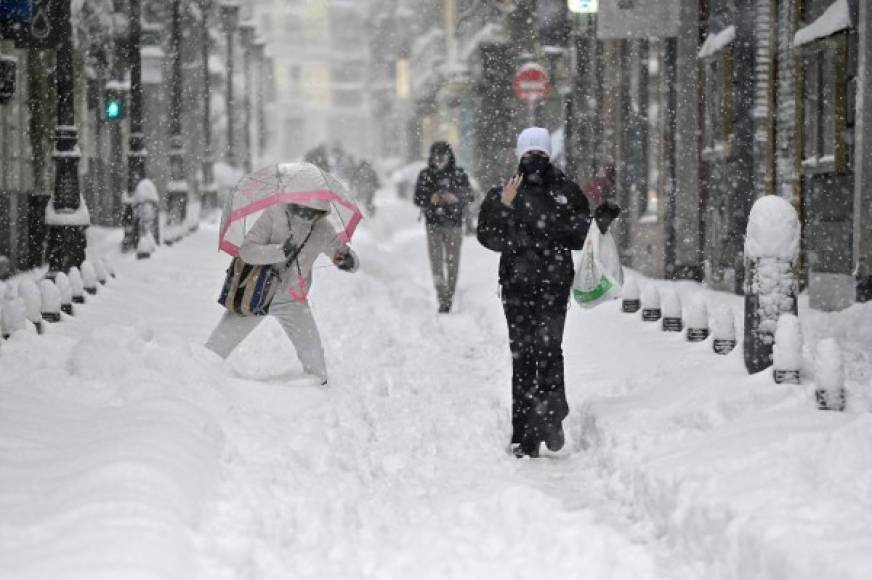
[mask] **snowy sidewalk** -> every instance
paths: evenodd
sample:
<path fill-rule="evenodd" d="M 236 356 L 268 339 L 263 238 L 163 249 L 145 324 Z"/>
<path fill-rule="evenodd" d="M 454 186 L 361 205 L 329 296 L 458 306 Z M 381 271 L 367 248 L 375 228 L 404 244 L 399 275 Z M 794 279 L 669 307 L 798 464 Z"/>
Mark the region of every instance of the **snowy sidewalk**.
<path fill-rule="evenodd" d="M 508 455 L 510 363 L 503 316 L 496 294 L 496 256 L 466 238 L 456 314 L 436 316 L 422 229 L 408 204 L 392 201 L 362 227 L 355 244 L 364 264 L 355 276 L 328 267 L 316 270 L 312 302 L 325 342 L 332 384 L 326 390 L 305 386 L 290 345 L 275 322 L 265 322 L 225 364 L 201 346 L 222 311 L 215 301 L 228 259 L 214 251 L 216 232 L 208 227 L 149 261 L 119 263 L 119 276 L 72 319 L 50 327 L 48 336 L 17 336 L 0 348 L 0 579 L 85 578 L 262 579 L 283 578 L 579 578 L 602 579 L 777 578 L 866 578 L 872 564 L 872 437 L 868 398 L 854 396 L 849 414 L 819 413 L 810 401 L 810 385 L 775 387 L 767 377 L 746 377 L 739 354 L 716 358 L 709 342 L 692 346 L 608 305 L 587 313 L 571 308 L 565 346 L 571 410 L 567 450 L 556 456 L 518 461 Z M 867 329 L 872 310 L 859 307 L 852 314 L 807 316 L 805 334 L 842 334 L 851 350 L 852 395 L 868 394 L 872 336 Z M 712 301 L 737 302 L 733 296 L 709 293 Z"/>

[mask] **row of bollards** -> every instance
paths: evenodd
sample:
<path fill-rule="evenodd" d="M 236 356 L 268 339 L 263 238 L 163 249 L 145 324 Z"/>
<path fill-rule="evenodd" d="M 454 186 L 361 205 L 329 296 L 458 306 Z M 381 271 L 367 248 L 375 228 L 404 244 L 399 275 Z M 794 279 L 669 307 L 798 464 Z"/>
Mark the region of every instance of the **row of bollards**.
<path fill-rule="evenodd" d="M 68 273 L 57 273 L 53 279 L 48 277 L 41 279 L 38 283 L 29 277 L 23 277 L 15 287 L 0 283 L 0 335 L 5 341 L 17 332 L 26 330 L 29 321 L 39 335 L 45 331 L 44 323 L 54 324 L 62 320 L 61 313 L 71 316 L 75 315 L 74 304 L 85 304 L 87 295 L 96 295 L 100 286 L 106 285 L 109 279 L 116 277 L 114 266 L 107 258 L 100 258 L 93 261 L 85 260 L 80 268 L 72 267 Z"/>
<path fill-rule="evenodd" d="M 697 296 L 688 307 L 687 321 L 683 319 L 681 302 L 677 293 L 671 289 L 666 289 L 661 293 L 655 285 L 647 285 L 641 293 L 636 282 L 631 278 L 626 281 L 623 288 L 622 309 L 623 313 L 635 313 L 641 309 L 642 321 L 653 322 L 661 321 L 661 329 L 666 332 L 683 332 L 687 322 L 686 335 L 688 342 L 701 342 L 707 339 L 710 333 L 706 302 Z M 715 337 L 717 344 L 714 351 L 720 354 L 728 354 L 736 345 L 734 325 L 732 321 L 732 311 L 725 305 L 726 313 L 721 315 L 719 320 L 729 319 L 729 323 L 718 324 L 719 335 Z"/>
<path fill-rule="evenodd" d="M 728 305 L 719 305 L 713 312 L 710 321 L 706 302 L 702 296 L 694 296 L 683 318 L 681 301 L 676 291 L 670 288 L 660 290 L 652 284 L 646 285 L 641 292 L 635 280 L 630 278 L 624 283 L 621 309 L 625 313 L 635 313 L 641 311 L 641 319 L 646 322 L 660 322 L 663 332 L 681 332 L 686 329 L 686 340 L 692 343 L 705 341 L 711 334 L 713 351 L 720 355 L 726 355 L 733 351 L 737 345 L 734 312 Z M 779 384 L 786 383 L 801 384 L 801 374 L 803 341 L 799 317 L 789 312 L 784 312 L 778 318 L 772 346 L 773 380 Z M 844 411 L 846 402 L 841 353 L 836 339 L 829 338 L 819 341 L 815 361 L 816 399 L 818 409 Z"/>

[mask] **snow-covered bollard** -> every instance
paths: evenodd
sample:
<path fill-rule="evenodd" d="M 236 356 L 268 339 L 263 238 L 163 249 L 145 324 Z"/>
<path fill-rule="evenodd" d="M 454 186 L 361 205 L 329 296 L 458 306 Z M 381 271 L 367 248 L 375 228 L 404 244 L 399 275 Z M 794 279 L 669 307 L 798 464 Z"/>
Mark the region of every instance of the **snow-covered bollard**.
<path fill-rule="evenodd" d="M 90 261 L 86 260 L 81 264 L 81 277 L 84 289 L 86 293 L 93 295 L 97 294 L 97 285 L 98 285 L 96 273 L 93 265 Z"/>
<path fill-rule="evenodd" d="M 116 277 L 116 270 L 113 261 L 107 257 L 100 257 L 100 261 L 101 261 L 110 278 L 115 279 Z"/>
<path fill-rule="evenodd" d="M 85 304 L 85 294 L 84 285 L 80 271 L 77 267 L 74 266 L 70 268 L 68 275 L 71 289 L 72 301 L 75 304 Z"/>
<path fill-rule="evenodd" d="M 778 319 L 773 348 L 773 376 L 776 383 L 787 383 L 800 384 L 800 368 L 802 360 L 802 334 L 799 318 L 793 314 L 785 313 Z"/>
<path fill-rule="evenodd" d="M 711 326 L 711 331 L 713 338 L 713 350 L 716 354 L 725 355 L 730 353 L 735 347 L 737 343 L 736 336 L 734 316 L 732 309 L 727 305 L 721 305 L 715 309 L 712 317 Z"/>
<path fill-rule="evenodd" d="M 750 213 L 745 242 L 745 317 L 744 356 L 746 369 L 752 374 L 761 371 L 772 364 L 772 352 L 777 322 L 780 316 L 785 313 L 797 314 L 797 296 L 796 261 L 799 255 L 800 225 L 796 210 L 788 201 L 773 195 L 766 195 L 756 201 Z"/>
<path fill-rule="evenodd" d="M 8 298 L 3 302 L 2 309 L 2 313 L 0 313 L 0 333 L 4 340 L 9 339 L 11 335 L 26 328 L 27 320 L 25 305 L 21 298 Z"/>
<path fill-rule="evenodd" d="M 678 294 L 672 289 L 663 290 L 661 297 L 662 325 L 662 331 L 681 332 L 683 329 L 681 303 Z"/>
<path fill-rule="evenodd" d="M 845 411 L 846 397 L 841 351 L 836 339 L 830 338 L 819 341 L 815 362 L 815 380 L 817 385 L 815 393 L 818 409 L 823 410 Z"/>
<path fill-rule="evenodd" d="M 622 311 L 625 313 L 636 313 L 641 308 L 640 290 L 638 285 L 634 278 L 628 278 L 623 286 L 622 293 Z"/>
<path fill-rule="evenodd" d="M 661 317 L 660 294 L 656 286 L 648 284 L 642 292 L 642 320 L 648 322 L 657 322 Z"/>
<path fill-rule="evenodd" d="M 23 279 L 19 284 L 18 293 L 25 306 L 25 316 L 34 326 L 38 334 L 42 334 L 43 329 L 42 324 L 42 299 L 40 291 L 38 287 L 33 280 L 27 279 Z"/>
<path fill-rule="evenodd" d="M 109 275 L 102 260 L 98 259 L 93 261 L 93 266 L 95 271 L 96 279 L 100 285 L 106 285 L 108 280 Z"/>
<path fill-rule="evenodd" d="M 153 236 L 149 231 L 140 235 L 137 247 L 137 253 L 136 255 L 137 259 L 148 259 L 155 250 L 156 246 Z M 171 245 L 168 239 L 167 244 Z"/>
<path fill-rule="evenodd" d="M 43 320 L 52 323 L 61 321 L 61 294 L 54 282 L 48 279 L 45 279 L 40 282 L 41 304 L 41 313 Z"/>
<path fill-rule="evenodd" d="M 153 181 L 147 178 L 143 178 L 136 185 L 133 196 L 137 245 L 137 259 L 146 259 L 151 256 L 160 240 L 159 209 L 160 199 L 157 188 Z M 165 232 L 166 240 L 170 246 L 175 241 L 173 233 Z M 143 242 L 143 238 L 150 238 L 144 242 Z"/>
<path fill-rule="evenodd" d="M 60 294 L 61 302 L 61 311 L 66 314 L 72 316 L 74 313 L 72 302 L 72 291 L 70 281 L 68 276 L 62 272 L 59 272 L 55 277 L 55 284 L 57 287 Z"/>
<path fill-rule="evenodd" d="M 707 339 L 709 334 L 708 311 L 704 296 L 697 295 L 693 297 L 688 308 L 687 323 L 687 341 L 692 342 L 701 342 Z"/>

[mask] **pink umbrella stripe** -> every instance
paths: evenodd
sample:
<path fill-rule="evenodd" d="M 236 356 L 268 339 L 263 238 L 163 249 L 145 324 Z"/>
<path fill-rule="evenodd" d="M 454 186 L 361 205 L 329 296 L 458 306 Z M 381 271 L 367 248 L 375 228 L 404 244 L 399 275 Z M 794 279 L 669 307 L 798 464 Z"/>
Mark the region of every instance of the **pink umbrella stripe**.
<path fill-rule="evenodd" d="M 321 190 L 317 191 L 297 192 L 281 192 L 257 201 L 241 208 L 232 211 L 227 222 L 220 232 L 219 243 L 219 249 L 233 256 L 238 256 L 239 247 L 225 238 L 228 231 L 232 224 L 252 214 L 277 204 L 286 203 L 308 202 L 317 199 L 324 200 L 341 205 L 352 212 L 352 216 L 339 235 L 340 242 L 348 243 L 362 219 L 362 213 L 354 204 L 329 190 Z"/>

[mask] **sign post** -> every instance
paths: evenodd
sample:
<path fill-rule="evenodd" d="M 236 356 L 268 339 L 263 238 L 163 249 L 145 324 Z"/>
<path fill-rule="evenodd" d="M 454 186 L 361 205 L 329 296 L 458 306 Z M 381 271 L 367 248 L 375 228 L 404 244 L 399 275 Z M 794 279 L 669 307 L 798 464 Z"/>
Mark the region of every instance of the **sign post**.
<path fill-rule="evenodd" d="M 541 101 L 546 98 L 550 91 L 550 80 L 547 71 L 541 65 L 534 63 L 527 63 L 520 67 L 515 75 L 513 83 L 514 90 L 517 98 L 528 105 L 529 119 L 529 125 L 535 125 L 535 109 L 537 104 Z"/>

